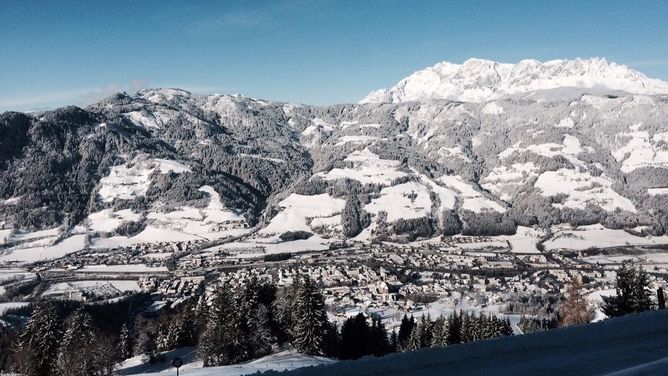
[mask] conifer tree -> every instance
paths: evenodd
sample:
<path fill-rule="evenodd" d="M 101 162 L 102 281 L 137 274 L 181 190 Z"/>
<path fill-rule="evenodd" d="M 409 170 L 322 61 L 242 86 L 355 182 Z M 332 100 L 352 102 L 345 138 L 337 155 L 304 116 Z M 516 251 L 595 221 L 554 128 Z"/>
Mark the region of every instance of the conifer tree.
<path fill-rule="evenodd" d="M 397 341 L 398 339 L 398 346 L 401 351 L 405 351 L 408 347 L 408 343 L 413 329 L 415 324 L 414 318 L 408 319 L 407 315 L 404 313 L 399 329 L 398 336 Z"/>
<path fill-rule="evenodd" d="M 342 326 L 341 333 L 341 359 L 357 359 L 363 356 L 370 354 L 369 347 L 370 328 L 369 327 L 365 316 L 362 312 L 355 316 L 347 319 Z"/>
<path fill-rule="evenodd" d="M 61 337 L 61 325 L 54 303 L 41 303 L 35 307 L 35 309 L 27 323 L 24 332 L 21 334 L 19 343 L 18 356 L 21 360 L 17 370 L 20 373 L 27 376 L 46 376 L 52 374 L 52 369 L 58 354 L 58 349 Z"/>
<path fill-rule="evenodd" d="M 372 319 L 372 325 L 369 332 L 369 345 L 368 354 L 376 356 L 382 356 L 388 354 L 390 351 L 390 345 L 387 330 L 385 326 L 382 322 L 380 318 L 376 319 Z"/>
<path fill-rule="evenodd" d="M 123 323 L 119 336 L 119 341 L 118 345 L 119 349 L 119 356 L 122 361 L 130 357 L 131 353 L 131 342 L 127 324 Z"/>
<path fill-rule="evenodd" d="M 307 278 L 304 281 L 298 293 L 295 312 L 297 321 L 295 327 L 294 340 L 296 348 L 302 353 L 312 355 L 323 355 L 324 336 L 327 325 L 327 320 L 324 299 L 314 282 Z"/>
<path fill-rule="evenodd" d="M 434 322 L 433 329 L 433 336 L 432 346 L 444 347 L 448 345 L 448 341 L 450 329 L 450 320 L 442 315 Z"/>
<path fill-rule="evenodd" d="M 227 286 L 222 286 L 217 293 L 208 312 L 207 323 L 205 328 L 200 337 L 200 341 L 198 349 L 198 357 L 202 360 L 205 367 L 210 366 L 217 366 L 231 364 L 243 357 L 239 355 L 241 351 L 239 341 L 243 340 L 239 334 L 238 318 L 235 311 L 236 303 L 232 294 Z"/>
<path fill-rule="evenodd" d="M 56 371 L 59 375 L 68 376 L 88 375 L 94 373 L 96 366 L 94 357 L 90 350 L 96 342 L 96 338 L 92 321 L 92 317 L 81 308 L 72 314 L 66 321 L 66 328 L 60 345 L 56 362 Z"/>
<path fill-rule="evenodd" d="M 649 286 L 649 276 L 641 267 L 631 260 L 625 260 L 618 270 L 616 279 L 617 283 L 616 295 L 611 297 L 603 297 L 604 303 L 603 310 L 606 315 L 611 317 L 624 315 L 630 313 L 646 311 L 651 308 L 651 300 Z"/>
<path fill-rule="evenodd" d="M 397 329 L 393 329 L 392 333 L 391 333 L 389 341 L 390 345 L 390 351 L 393 352 L 398 352 L 399 350 L 398 337 L 396 330 Z"/>
<path fill-rule="evenodd" d="M 451 314 L 449 321 L 449 327 L 448 344 L 457 344 L 462 342 L 462 317 L 463 313 L 461 311 L 458 315 L 456 311 Z"/>

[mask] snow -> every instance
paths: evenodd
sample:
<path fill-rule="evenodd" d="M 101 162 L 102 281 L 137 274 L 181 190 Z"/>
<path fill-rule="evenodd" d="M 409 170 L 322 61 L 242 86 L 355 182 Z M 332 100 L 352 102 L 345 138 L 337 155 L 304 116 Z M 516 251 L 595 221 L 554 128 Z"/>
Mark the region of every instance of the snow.
<path fill-rule="evenodd" d="M 108 273 L 125 272 L 127 273 L 144 272 L 148 273 L 153 272 L 168 272 L 167 268 L 163 266 L 161 267 L 154 267 L 148 266 L 144 264 L 133 264 L 111 265 L 106 265 L 102 264 L 100 265 L 87 265 L 81 268 L 80 271 L 91 272 Z"/>
<path fill-rule="evenodd" d="M 525 148 L 521 148 L 522 142 L 521 140 L 509 148 L 506 149 L 499 154 L 499 158 L 503 160 L 509 158 L 515 153 L 520 154 L 526 152 L 532 152 L 536 154 L 551 158 L 558 156 L 562 156 L 564 157 L 575 166 L 585 168 L 584 163 L 577 158 L 578 154 L 584 151 L 590 152 L 594 149 L 582 147 L 578 138 L 572 135 L 564 134 L 562 144 L 553 143 L 535 144 L 529 145 Z"/>
<path fill-rule="evenodd" d="M 409 182 L 381 189 L 379 198 L 374 199 L 364 207 L 366 211 L 377 215 L 381 211 L 387 212 L 387 222 L 393 222 L 402 219 L 410 219 L 424 217 L 430 213 L 431 209 L 431 201 L 429 191 L 425 185 L 417 182 Z"/>
<path fill-rule="evenodd" d="M 133 213 L 130 208 L 114 212 L 113 209 L 103 209 L 105 210 L 90 214 L 87 219 L 89 223 L 88 227 L 91 231 L 100 232 L 112 232 L 118 228 L 123 222 L 130 222 L 137 221 L 141 218 L 141 214 Z"/>
<path fill-rule="evenodd" d="M 146 218 L 148 225 L 143 231 L 133 237 L 118 236 L 107 238 L 95 238 L 92 242 L 94 248 L 111 248 L 127 246 L 142 243 L 149 243 L 169 241 L 184 241 L 202 239 L 214 240 L 229 236 L 237 236 L 251 231 L 241 213 L 226 208 L 221 201 L 220 196 L 211 186 L 204 186 L 198 189 L 209 196 L 209 204 L 203 209 L 185 206 L 166 212 L 154 209 L 146 214 Z M 89 220 L 94 219 L 90 229 L 99 231 L 106 228 L 108 232 L 118 227 L 123 220 L 139 220 L 139 215 L 126 211 L 112 212 L 108 209 L 89 216 Z M 123 214 L 123 218 L 111 218 L 109 216 Z"/>
<path fill-rule="evenodd" d="M 448 188 L 452 189 L 459 192 L 463 200 L 462 209 L 472 211 L 476 213 L 480 213 L 484 210 L 492 210 L 501 213 L 506 212 L 505 208 L 496 202 L 482 196 L 482 194 L 476 190 L 471 184 L 465 183 L 459 175 L 444 175 L 437 179 L 440 182 Z"/>
<path fill-rule="evenodd" d="M 211 186 L 203 186 L 198 190 L 206 193 L 209 197 L 209 202 L 206 208 L 202 209 L 185 206 L 169 212 L 151 212 L 146 216 L 150 223 L 149 228 L 153 228 L 180 232 L 187 236 L 194 236 L 212 240 L 221 238 L 227 236 L 235 236 L 247 231 L 247 224 L 242 214 L 233 210 L 227 209 L 221 201 L 220 196 Z"/>
<path fill-rule="evenodd" d="M 296 194 L 292 194 L 278 204 L 284 209 L 274 217 L 266 227 L 258 232 L 262 234 L 275 234 L 279 235 L 288 231 L 304 231 L 313 232 L 312 228 L 307 223 L 310 219 L 320 217 L 330 217 L 340 212 L 345 207 L 345 200 L 331 197 L 328 193 L 310 196 Z"/>
<path fill-rule="evenodd" d="M 448 148 L 444 147 L 441 147 L 438 151 L 439 155 L 446 157 L 457 158 L 461 159 L 467 162 L 471 162 L 470 158 L 462 151 L 461 147 L 457 146 L 457 147 Z"/>
<path fill-rule="evenodd" d="M 605 375 L 608 376 L 664 376 L 666 373 L 666 369 L 668 369 L 668 357 L 651 362 L 645 363 L 631 367 L 615 372 Z"/>
<path fill-rule="evenodd" d="M 641 94 L 655 94 L 668 93 L 668 83 L 647 77 L 625 66 L 611 63 L 599 58 L 567 60 L 554 60 L 541 63 L 535 60 L 523 60 L 515 64 L 500 63 L 494 61 L 472 58 L 460 64 L 443 62 L 416 72 L 402 80 L 390 89 L 380 89 L 370 93 L 359 103 L 398 103 L 410 101 L 425 101 L 437 99 L 443 99 L 466 102 L 485 102 L 516 94 L 547 91 L 568 88 L 579 88 L 592 92 L 619 91 Z"/>
<path fill-rule="evenodd" d="M 0 262 L 12 262 L 27 263 L 55 259 L 63 257 L 71 253 L 77 252 L 87 247 L 87 235 L 73 235 L 55 244 L 47 246 L 40 246 L 28 248 L 14 248 L 6 250 L 0 255 Z"/>
<path fill-rule="evenodd" d="M 62 295 L 67 296 L 73 293 L 80 292 L 98 296 L 110 296 L 119 295 L 128 292 L 134 292 L 141 291 L 136 281 L 112 280 L 107 281 L 101 280 L 90 280 L 88 281 L 81 281 L 63 282 L 52 284 L 43 294 L 43 296 L 47 296 Z"/>
<path fill-rule="evenodd" d="M 482 108 L 481 113 L 489 115 L 500 115 L 504 113 L 504 108 L 499 105 L 495 102 L 491 102 L 487 104 Z"/>
<path fill-rule="evenodd" d="M 549 251 L 558 249 L 579 250 L 584 250 L 595 247 L 600 248 L 633 245 L 645 245 L 668 244 L 668 236 L 664 235 L 659 237 L 646 236 L 646 237 L 635 236 L 623 230 L 607 229 L 600 225 L 592 225 L 588 226 L 581 226 L 575 229 L 559 226 L 553 228 L 554 236 L 544 243 L 545 249 Z"/>
<path fill-rule="evenodd" d="M 119 368 L 119 373 L 123 375 L 173 375 L 175 371 L 171 364 L 171 359 L 179 357 L 185 362 L 179 370 L 180 375 L 187 376 L 211 376 L 215 375 L 236 376 L 248 375 L 265 372 L 270 370 L 281 371 L 324 364 L 329 364 L 336 361 L 327 358 L 300 354 L 293 350 L 272 354 L 262 358 L 245 363 L 218 367 L 202 367 L 202 362 L 196 359 L 196 350 L 192 348 L 182 348 L 163 353 L 166 362 L 157 364 L 144 364 L 141 357 L 133 357 L 123 362 Z"/>
<path fill-rule="evenodd" d="M 29 305 L 31 303 L 27 302 L 3 302 L 5 303 L 0 303 L 0 316 L 4 315 L 4 314 L 7 310 L 12 309 L 24 307 Z"/>
<path fill-rule="evenodd" d="M 657 134 L 653 137 L 646 131 L 633 130 L 632 132 L 626 132 L 615 135 L 616 140 L 620 141 L 630 138 L 625 145 L 613 152 L 613 155 L 618 162 L 622 162 L 621 172 L 628 173 L 638 168 L 645 167 L 664 167 L 668 166 L 668 150 L 656 144 L 664 139 L 664 133 Z"/>
<path fill-rule="evenodd" d="M 13 231 L 12 229 L 0 229 L 0 245 L 2 245 L 6 243 L 6 241 L 10 239 Z"/>
<path fill-rule="evenodd" d="M 665 362 L 651 363 L 668 357 L 668 350 L 665 345 L 665 339 L 668 334 L 668 311 L 663 310 L 630 315 L 587 325 L 539 332 L 523 335 L 474 342 L 442 348 L 432 348 L 411 352 L 391 354 L 381 358 L 366 357 L 356 361 L 343 361 L 323 366 L 302 368 L 285 374 L 294 376 L 365 375 L 465 375 L 472 376 L 485 375 L 506 376 L 551 375 L 603 375 L 641 365 L 655 374 L 665 374 Z M 641 369 L 630 370 L 631 374 L 644 374 Z"/>
<path fill-rule="evenodd" d="M 277 243 L 279 237 L 274 237 L 267 239 L 258 239 L 255 241 L 249 239 L 241 242 L 232 242 L 207 249 L 211 251 L 222 249 L 235 253 L 233 258 L 260 258 L 267 254 L 288 253 L 293 253 L 313 251 L 320 251 L 329 249 L 330 239 L 325 239 L 316 234 L 307 239 L 303 239 Z"/>
<path fill-rule="evenodd" d="M 256 159 L 264 160 L 276 163 L 286 163 L 285 159 L 273 158 L 255 154 L 252 154 L 240 153 L 239 156 L 244 157 Z"/>
<path fill-rule="evenodd" d="M 523 187 L 531 179 L 537 176 L 536 172 L 538 169 L 533 162 L 528 162 L 524 163 L 515 163 L 510 166 L 500 166 L 493 168 L 487 176 L 483 178 L 481 186 L 500 197 L 504 201 L 510 200 L 513 193 Z"/>
<path fill-rule="evenodd" d="M 584 209 L 588 203 L 597 205 L 607 211 L 613 211 L 617 208 L 634 213 L 636 212 L 636 208 L 631 201 L 615 192 L 612 188 L 612 181 L 603 175 L 597 177 L 593 176 L 586 172 L 580 172 L 573 170 L 563 168 L 556 171 L 548 171 L 541 174 L 535 182 L 535 186 L 541 190 L 541 194 L 547 197 L 563 194 L 568 196 L 563 204 L 552 204 L 556 207 L 567 207 L 577 209 Z"/>
<path fill-rule="evenodd" d="M 141 153 L 130 162 L 112 167 L 108 176 L 103 177 L 100 181 L 100 187 L 98 194 L 103 202 L 111 202 L 115 199 L 130 200 L 140 196 L 144 196 L 151 184 L 150 175 L 154 172 L 165 174 L 171 171 L 175 173 L 189 172 L 191 168 L 176 161 L 161 159 L 151 159 Z"/>
<path fill-rule="evenodd" d="M 559 123 L 555 125 L 555 127 L 562 128 L 573 128 L 575 124 L 572 118 L 568 117 L 567 118 L 561 119 Z"/>
<path fill-rule="evenodd" d="M 341 146 L 347 143 L 368 144 L 382 139 L 378 137 L 373 136 L 355 135 L 349 135 L 347 136 L 341 136 L 335 146 Z"/>
<path fill-rule="evenodd" d="M 314 175 L 327 180 L 332 180 L 349 178 L 363 183 L 388 185 L 393 181 L 398 178 L 406 176 L 406 173 L 398 170 L 400 163 L 399 161 L 382 159 L 367 148 L 361 151 L 356 151 L 347 156 L 344 160 L 353 163 L 353 167 L 338 168 L 334 168 L 328 172 L 321 172 Z"/>
<path fill-rule="evenodd" d="M 175 230 L 159 228 L 154 227 L 149 225 L 142 231 L 138 234 L 132 237 L 119 236 L 115 236 L 107 238 L 98 238 L 92 239 L 92 248 L 102 249 L 123 247 L 127 247 L 138 244 L 149 243 L 174 242 L 184 242 L 197 240 L 201 240 L 203 238 L 197 235 L 189 234 Z"/>
<path fill-rule="evenodd" d="M 659 195 L 668 195 L 668 187 L 663 187 L 665 188 L 652 188 L 648 189 L 648 194 L 652 196 Z"/>
<path fill-rule="evenodd" d="M 443 213 L 445 209 L 449 210 L 454 209 L 456 201 L 457 193 L 451 189 L 443 187 L 427 177 L 426 175 L 420 174 L 414 170 L 414 172 L 420 176 L 421 181 L 435 193 L 438 195 L 440 202 L 439 213 Z"/>
<path fill-rule="evenodd" d="M 522 226 L 518 226 L 515 235 L 507 235 L 495 236 L 494 239 L 509 241 L 513 253 L 533 253 L 538 254 L 542 253 L 536 248 L 536 245 L 545 234 L 544 230 Z"/>

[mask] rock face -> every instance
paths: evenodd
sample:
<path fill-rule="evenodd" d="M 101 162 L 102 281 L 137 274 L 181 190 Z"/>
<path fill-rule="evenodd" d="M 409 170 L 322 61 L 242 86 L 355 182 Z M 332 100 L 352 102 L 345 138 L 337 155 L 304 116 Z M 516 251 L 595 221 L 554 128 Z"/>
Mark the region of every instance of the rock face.
<path fill-rule="evenodd" d="M 471 59 L 460 66 L 443 63 L 410 76 L 391 89 L 367 97 L 362 103 L 321 107 L 292 105 L 233 96 L 199 96 L 177 89 L 144 90 L 133 95 L 119 94 L 84 109 L 70 107 L 34 114 L 5 113 L 0 116 L 0 221 L 5 229 L 34 230 L 58 227 L 107 236 L 130 236 L 148 228 L 166 228 L 209 239 L 212 233 L 233 235 L 234 223 L 257 228 L 262 236 L 303 241 L 350 239 L 365 241 L 376 239 L 408 240 L 443 234 L 513 234 L 517 225 L 596 224 L 657 234 L 665 233 L 668 223 L 668 96 L 657 94 L 666 91 L 666 84 L 602 60 L 585 60 L 546 62 L 525 61 L 512 65 Z"/>

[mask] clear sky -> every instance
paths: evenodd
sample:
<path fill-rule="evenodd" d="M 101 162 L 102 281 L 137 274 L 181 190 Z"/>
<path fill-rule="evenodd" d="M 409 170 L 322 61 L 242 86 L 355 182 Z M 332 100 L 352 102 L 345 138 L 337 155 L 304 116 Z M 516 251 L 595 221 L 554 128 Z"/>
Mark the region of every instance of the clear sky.
<path fill-rule="evenodd" d="M 597 56 L 628 65 L 652 77 L 668 80 L 668 1 L 518 1 L 428 0 L 412 1 L 336 0 L 216 1 L 83 0 L 73 1 L 45 0 L 0 0 L 0 111 L 41 109 L 68 104 L 84 105 L 116 91 L 131 91 L 145 87 L 180 87 L 199 93 L 237 93 L 260 98 L 312 104 L 327 104 L 357 101 L 371 90 L 392 85 L 412 72 L 445 60 L 459 63 L 473 56 L 512 63 L 529 57 L 540 60 Z"/>

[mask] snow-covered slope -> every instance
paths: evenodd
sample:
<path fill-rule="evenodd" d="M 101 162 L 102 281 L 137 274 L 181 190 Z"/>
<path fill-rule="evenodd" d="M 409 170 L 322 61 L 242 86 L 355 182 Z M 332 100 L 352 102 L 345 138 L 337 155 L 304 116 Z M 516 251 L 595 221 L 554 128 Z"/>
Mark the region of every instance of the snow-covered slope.
<path fill-rule="evenodd" d="M 414 73 L 391 88 L 374 91 L 367 95 L 360 103 L 396 103 L 410 101 L 422 101 L 432 99 L 445 99 L 469 102 L 483 102 L 515 94 L 567 88 L 580 88 L 599 93 L 613 91 L 620 91 L 638 94 L 668 94 L 668 83 L 650 78 L 625 66 L 607 62 L 605 59 L 591 58 L 592 59 L 555 60 L 544 62 L 533 60 L 523 60 L 516 64 L 510 64 L 480 59 L 470 59 L 461 64 L 442 62 Z"/>
<path fill-rule="evenodd" d="M 245 363 L 216 367 L 202 367 L 202 362 L 196 358 L 196 348 L 180 348 L 162 354 L 166 362 L 151 364 L 146 364 L 140 355 L 122 362 L 117 372 L 122 375 L 141 375 L 148 376 L 171 375 L 175 374 L 175 368 L 171 366 L 171 360 L 178 356 L 184 363 L 179 373 L 184 376 L 211 376 L 215 375 L 234 376 L 248 375 L 265 372 L 272 370 L 278 371 L 291 370 L 297 368 L 331 363 L 335 361 L 328 358 L 300 354 L 293 350 L 285 351 Z"/>
<path fill-rule="evenodd" d="M 597 223 L 613 228 L 641 229 L 647 235 L 662 235 L 668 231 L 668 127 L 668 95 L 632 94 L 617 90 L 614 96 L 600 94 L 608 88 L 582 89 L 604 83 L 610 88 L 636 92 L 668 92 L 668 85 L 617 65 L 596 59 L 539 63 L 529 60 L 513 65 L 474 60 L 458 65 L 445 63 L 418 73 L 387 92 L 390 103 L 349 104 L 317 107 L 222 95 L 199 96 L 177 89 L 151 89 L 132 94 L 117 94 L 85 109 L 70 107 L 34 114 L 0 113 L 0 263 L 27 263 L 59 257 L 88 248 L 102 249 L 165 241 L 217 242 L 242 236 L 244 240 L 225 245 L 253 253 L 321 250 L 346 239 L 406 241 L 446 234 L 511 235 L 518 226 Z M 533 91 L 481 103 L 429 99 L 456 92 L 456 99 L 486 99 L 526 90 Z M 55 232 L 48 236 L 39 234 L 41 229 Z"/>
<path fill-rule="evenodd" d="M 668 355 L 668 349 L 665 345 L 668 334 L 668 310 L 632 315 L 588 325 L 458 345 L 447 348 L 435 348 L 414 352 L 394 354 L 381 358 L 365 358 L 361 360 L 340 362 L 329 365 L 297 369 L 284 374 L 301 376 L 314 375 L 322 376 L 335 375 L 456 375 L 514 375 L 605 375 L 622 370 L 618 375 L 666 375 L 665 360 Z"/>

